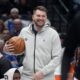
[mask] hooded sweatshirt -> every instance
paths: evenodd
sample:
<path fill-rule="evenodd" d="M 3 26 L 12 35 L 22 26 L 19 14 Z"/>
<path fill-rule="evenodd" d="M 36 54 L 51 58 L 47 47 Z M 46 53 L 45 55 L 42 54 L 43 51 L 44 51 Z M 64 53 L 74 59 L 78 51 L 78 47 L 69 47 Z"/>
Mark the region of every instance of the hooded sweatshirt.
<path fill-rule="evenodd" d="M 21 74 L 22 74 L 23 66 L 19 67 L 18 69 L 20 73 Z"/>
<path fill-rule="evenodd" d="M 23 29 L 22 30 L 19 36 L 22 36 L 20 37 L 24 38 L 25 42 L 25 56 L 23 61 L 23 65 L 22 78 L 21 80 L 32 80 L 32 77 L 36 72 L 41 71 L 43 72 L 44 76 L 43 80 L 53 80 L 53 77 L 55 69 L 60 63 L 61 61 L 61 55 L 62 57 L 61 50 L 61 44 L 60 39 L 58 34 L 55 30 L 51 28 L 48 22 L 46 22 L 42 29 L 40 29 L 42 30 L 36 33 L 38 34 L 34 34 L 33 29 L 32 31 L 32 27 L 33 27 L 31 23 L 29 26 L 30 27 L 26 27 Z"/>

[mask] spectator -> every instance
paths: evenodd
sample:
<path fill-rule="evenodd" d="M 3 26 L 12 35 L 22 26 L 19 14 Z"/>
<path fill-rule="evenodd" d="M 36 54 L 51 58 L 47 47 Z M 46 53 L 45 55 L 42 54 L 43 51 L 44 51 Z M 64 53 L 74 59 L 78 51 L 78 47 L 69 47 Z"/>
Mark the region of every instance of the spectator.
<path fill-rule="evenodd" d="M 6 28 L 9 30 L 10 34 L 13 34 L 14 33 L 14 29 L 13 20 L 17 18 L 19 18 L 19 10 L 16 8 L 12 8 L 10 11 L 10 19 L 6 20 L 5 23 Z"/>
<path fill-rule="evenodd" d="M 14 35 L 17 36 L 18 36 L 18 35 L 23 27 L 22 23 L 20 19 L 15 19 L 14 21 L 13 19 L 14 29 L 15 27 Z"/>
<path fill-rule="evenodd" d="M 20 19 L 15 19 L 13 20 L 14 30 L 15 30 L 14 33 L 15 36 L 19 36 L 18 35 L 22 29 L 22 28 L 26 27 L 27 24 L 28 27 L 29 23 L 31 22 L 24 21 Z M 25 24 L 26 24 L 25 26 L 24 24 Z"/>
<path fill-rule="evenodd" d="M 20 80 L 21 76 L 19 70 L 16 68 L 12 68 L 8 70 L 4 75 L 5 80 Z"/>
<path fill-rule="evenodd" d="M 76 15 L 74 17 L 72 23 L 71 23 L 69 32 L 68 32 L 66 40 L 64 42 L 65 49 L 62 61 L 62 80 L 67 80 L 68 75 L 70 68 L 70 64 L 74 56 L 75 50 L 77 47 L 80 47 L 80 11 L 78 11 Z M 79 65 L 80 67 L 79 63 L 80 64 L 80 53 L 79 51 L 79 55 L 77 55 L 79 58 L 79 62 L 78 67 L 76 69 L 74 76 L 77 76 L 75 77 L 79 79 L 80 79 L 80 73 L 79 75 L 80 71 Z M 78 75 L 76 75 L 76 74 L 77 74 Z"/>
<path fill-rule="evenodd" d="M 30 13 L 31 15 L 31 8 L 27 5 L 29 5 L 28 2 L 28 0 L 20 0 L 19 2 L 19 6 L 20 14 L 24 15 L 25 14 L 29 16 Z"/>
<path fill-rule="evenodd" d="M 8 31 L 8 30 L 5 29 L 4 21 L 2 20 L 0 20 L 0 40 L 3 40 L 4 42 L 10 38 L 11 36 Z"/>
<path fill-rule="evenodd" d="M 10 11 L 10 19 L 6 20 L 5 23 L 6 28 L 9 30 L 10 34 L 12 34 L 13 35 L 15 31 L 14 25 L 13 22 L 14 19 L 20 19 L 20 17 L 19 10 L 16 8 L 12 8 Z M 23 25 L 26 26 L 30 23 L 30 21 L 26 21 L 21 19 Z"/>

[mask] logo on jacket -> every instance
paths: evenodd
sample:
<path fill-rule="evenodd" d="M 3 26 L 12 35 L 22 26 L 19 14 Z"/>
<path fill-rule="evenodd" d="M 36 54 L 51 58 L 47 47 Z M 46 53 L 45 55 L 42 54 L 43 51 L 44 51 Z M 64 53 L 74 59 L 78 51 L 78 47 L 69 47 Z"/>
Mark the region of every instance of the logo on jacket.
<path fill-rule="evenodd" d="M 26 41 L 29 39 L 25 38 L 25 42 Z"/>

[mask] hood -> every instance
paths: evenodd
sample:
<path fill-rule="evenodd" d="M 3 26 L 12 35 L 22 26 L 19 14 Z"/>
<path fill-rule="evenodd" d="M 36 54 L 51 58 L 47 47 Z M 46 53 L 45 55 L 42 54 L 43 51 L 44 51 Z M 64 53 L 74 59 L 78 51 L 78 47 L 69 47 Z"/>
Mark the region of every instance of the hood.
<path fill-rule="evenodd" d="M 51 24 L 49 20 L 47 19 L 44 26 L 43 27 L 40 32 L 42 32 L 46 30 L 47 30 L 47 28 L 51 26 Z"/>
<path fill-rule="evenodd" d="M 23 66 L 19 67 L 18 69 L 20 73 L 21 74 L 22 74 Z"/>
<path fill-rule="evenodd" d="M 47 19 L 44 26 L 42 28 L 40 32 L 39 33 L 44 31 L 48 29 L 47 28 L 51 26 L 51 24 L 49 20 Z M 32 31 L 32 29 L 33 21 L 29 26 L 28 28 Z"/>
<path fill-rule="evenodd" d="M 45 25 L 50 26 L 51 26 L 51 23 L 49 19 L 47 19 L 45 23 Z"/>
<path fill-rule="evenodd" d="M 13 80 L 13 76 L 15 71 L 16 71 L 17 68 L 13 68 L 9 69 L 4 75 L 4 78 L 7 80 Z"/>

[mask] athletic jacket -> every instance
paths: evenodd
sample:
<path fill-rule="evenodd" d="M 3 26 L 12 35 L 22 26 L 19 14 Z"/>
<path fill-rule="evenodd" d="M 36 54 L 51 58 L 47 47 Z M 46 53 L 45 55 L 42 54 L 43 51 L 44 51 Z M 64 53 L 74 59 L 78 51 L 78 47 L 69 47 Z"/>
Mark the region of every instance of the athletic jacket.
<path fill-rule="evenodd" d="M 61 60 L 61 44 L 60 39 L 58 34 L 55 30 L 48 26 L 50 25 L 47 23 L 46 22 L 45 27 L 44 25 L 41 31 L 40 31 L 36 34 L 35 35 L 32 29 L 32 28 L 33 27 L 31 23 L 28 27 L 26 27 L 23 29 L 22 30 L 19 36 L 23 37 L 25 41 L 25 57 L 23 63 L 23 71 L 22 80 L 32 80 L 32 78 L 33 74 L 37 72 L 38 71 L 42 71 L 44 74 L 44 79 L 42 80 L 53 80 L 53 76 L 55 68 L 60 64 Z"/>

